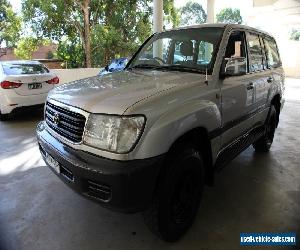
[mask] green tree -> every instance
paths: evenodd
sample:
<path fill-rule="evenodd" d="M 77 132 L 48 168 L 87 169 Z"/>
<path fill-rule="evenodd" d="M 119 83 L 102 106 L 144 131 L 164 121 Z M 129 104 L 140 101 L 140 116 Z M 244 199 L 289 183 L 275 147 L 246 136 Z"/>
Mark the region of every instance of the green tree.
<path fill-rule="evenodd" d="M 21 25 L 21 18 L 19 17 L 13 12 L 11 4 L 6 0 L 0 0 L 0 47 L 4 41 L 7 47 L 13 47 L 18 39 L 20 35 Z"/>
<path fill-rule="evenodd" d="M 94 47 L 98 47 L 94 51 L 94 56 L 101 51 L 99 44 L 103 43 L 103 63 L 106 64 L 113 58 L 119 56 L 125 56 L 132 55 L 140 44 L 151 34 L 151 24 L 150 19 L 152 12 L 150 5 L 150 1 L 146 0 L 120 0 L 116 1 L 109 1 L 110 3 L 105 6 L 105 13 L 103 17 L 104 24 L 99 23 L 93 27 L 95 27 L 92 33 Z"/>
<path fill-rule="evenodd" d="M 63 1 L 59 0 L 23 0 L 22 5 L 22 11 L 26 22 L 36 34 L 37 37 L 47 37 L 59 41 L 66 37 L 66 42 L 60 44 L 61 49 L 65 48 L 65 52 L 70 51 L 70 46 L 77 51 L 80 45 L 83 49 L 85 66 L 97 65 L 100 63 L 107 63 L 111 58 L 117 54 L 125 54 L 123 47 L 125 47 L 127 54 L 131 52 L 151 31 L 150 14 L 151 16 L 150 0 L 74 0 L 67 0 Z M 78 56 L 73 60 L 71 54 L 69 60 L 77 62 Z M 76 45 L 72 41 L 75 37 L 80 39 L 75 39 Z M 118 45 L 115 47 L 110 47 L 113 45 Z"/>
<path fill-rule="evenodd" d="M 187 4 L 181 8 L 180 11 L 181 16 L 180 23 L 181 26 L 186 26 L 190 25 L 197 24 L 205 23 L 207 19 L 207 16 L 201 4 L 194 2 L 189 1 L 189 2 L 185 3 Z"/>
<path fill-rule="evenodd" d="M 217 22 L 224 23 L 230 23 L 241 24 L 243 21 L 241 14 L 239 9 L 225 8 L 226 9 L 222 9 L 216 16 L 217 20 Z"/>
<path fill-rule="evenodd" d="M 47 59 L 52 59 L 56 56 L 54 54 L 50 49 L 47 53 Z"/>
<path fill-rule="evenodd" d="M 32 53 L 37 50 L 38 46 L 38 39 L 31 37 L 25 37 L 27 38 L 23 38 L 18 41 L 17 46 L 14 50 L 15 55 L 19 58 L 22 59 L 27 59 L 27 60 L 32 58 Z"/>
<path fill-rule="evenodd" d="M 16 43 L 16 47 L 14 50 L 15 55 L 19 58 L 22 59 L 27 59 L 27 60 L 32 58 L 32 53 L 38 49 L 40 45 L 48 45 L 52 42 L 48 39 L 41 39 L 33 37 L 23 37 Z"/>
<path fill-rule="evenodd" d="M 83 67 L 84 65 L 84 52 L 83 48 L 80 43 L 78 38 L 74 37 L 74 39 L 63 39 L 63 40 L 59 42 L 57 52 L 57 57 L 65 62 L 65 67 L 68 68 L 74 68 Z"/>
<path fill-rule="evenodd" d="M 166 22 L 171 24 L 173 28 L 178 26 L 180 22 L 180 14 L 179 9 L 176 8 L 174 4 L 174 0 L 164 0 L 163 2 L 164 18 Z"/>
<path fill-rule="evenodd" d="M 291 32 L 290 39 L 291 40 L 300 41 L 300 30 L 293 29 Z"/>
<path fill-rule="evenodd" d="M 47 37 L 53 39 L 60 40 L 64 35 L 71 36 L 77 35 L 81 38 L 81 43 L 84 49 L 85 55 L 85 63 L 87 67 L 91 67 L 90 52 L 90 29 L 92 20 L 95 16 L 91 14 L 91 11 L 96 11 L 95 15 L 98 15 L 99 11 L 93 9 L 96 1 L 82 0 L 67 0 L 63 1 L 59 0 L 23 0 L 22 5 L 22 10 L 24 19 L 30 26 L 34 32 L 36 32 L 37 37 Z M 99 4 L 103 1 L 97 1 Z"/>

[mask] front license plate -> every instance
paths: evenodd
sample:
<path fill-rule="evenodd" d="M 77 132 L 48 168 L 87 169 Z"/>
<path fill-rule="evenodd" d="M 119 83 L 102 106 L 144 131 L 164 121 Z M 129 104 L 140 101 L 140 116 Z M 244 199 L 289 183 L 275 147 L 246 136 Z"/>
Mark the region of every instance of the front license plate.
<path fill-rule="evenodd" d="M 55 170 L 55 172 L 60 173 L 60 170 L 59 163 L 48 154 L 47 153 L 46 160 L 45 160 L 51 168 Z"/>
<path fill-rule="evenodd" d="M 42 87 L 42 83 L 30 83 L 32 84 L 28 84 L 28 89 L 30 90 L 37 89 L 41 89 Z"/>

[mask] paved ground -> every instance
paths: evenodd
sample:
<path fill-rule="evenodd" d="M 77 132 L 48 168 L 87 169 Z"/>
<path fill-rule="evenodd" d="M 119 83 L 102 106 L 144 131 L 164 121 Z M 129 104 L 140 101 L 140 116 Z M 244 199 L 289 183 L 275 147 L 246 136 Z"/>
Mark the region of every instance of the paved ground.
<path fill-rule="evenodd" d="M 239 245 L 239 232 L 279 232 L 294 231 L 298 232 L 298 241 L 300 237 L 300 128 L 299 124 L 300 112 L 300 80 L 289 79 L 287 85 L 287 102 L 283 111 L 272 149 L 269 154 L 255 154 L 252 148 L 248 148 L 217 176 L 217 182 L 214 188 L 207 188 L 196 222 L 186 236 L 180 242 L 169 244 L 161 241 L 149 232 L 144 224 L 140 214 L 132 215 L 119 214 L 106 210 L 74 193 L 46 168 L 44 163 L 41 159 L 37 148 L 34 130 L 38 121 L 42 119 L 42 113 L 27 113 L 10 122 L 0 123 L 0 249 L 86 249 L 195 249 L 199 250 L 226 249 L 242 249 Z"/>

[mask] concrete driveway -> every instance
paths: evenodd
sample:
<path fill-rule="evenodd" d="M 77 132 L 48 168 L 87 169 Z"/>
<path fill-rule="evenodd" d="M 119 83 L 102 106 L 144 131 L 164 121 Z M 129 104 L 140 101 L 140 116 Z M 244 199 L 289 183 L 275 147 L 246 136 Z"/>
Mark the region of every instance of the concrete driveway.
<path fill-rule="evenodd" d="M 129 215 L 112 212 L 78 195 L 65 186 L 45 165 L 40 156 L 35 137 L 35 128 L 38 121 L 42 119 L 42 112 L 30 113 L 25 113 L 10 122 L 0 122 L 0 249 L 52 249 L 181 249 L 209 250 L 214 249 L 243 249 L 239 245 L 239 232 L 298 232 L 298 242 L 300 237 L 300 130 L 299 122 L 300 116 L 300 80 L 288 78 L 286 95 L 287 101 L 283 110 L 280 123 L 271 152 L 267 154 L 258 154 L 250 147 L 233 161 L 221 172 L 217 175 L 215 187 L 206 189 L 197 219 L 190 231 L 179 242 L 171 244 L 165 243 L 149 232 L 142 219 L 140 214 Z"/>

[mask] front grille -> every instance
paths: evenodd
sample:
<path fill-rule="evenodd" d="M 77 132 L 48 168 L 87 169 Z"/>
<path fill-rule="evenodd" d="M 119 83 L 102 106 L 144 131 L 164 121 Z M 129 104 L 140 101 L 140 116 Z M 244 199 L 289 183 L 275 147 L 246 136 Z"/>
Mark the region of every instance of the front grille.
<path fill-rule="evenodd" d="M 108 186 L 107 185 L 96 182 L 95 181 L 87 180 L 86 187 L 87 191 L 87 195 L 95 198 L 100 199 L 104 201 L 108 201 L 110 199 L 111 195 L 111 188 Z"/>
<path fill-rule="evenodd" d="M 66 109 L 62 107 L 52 104 L 54 103 L 47 102 L 45 112 L 45 119 L 48 126 L 57 133 L 71 141 L 76 143 L 81 142 L 84 130 L 86 119 L 83 115 Z"/>

